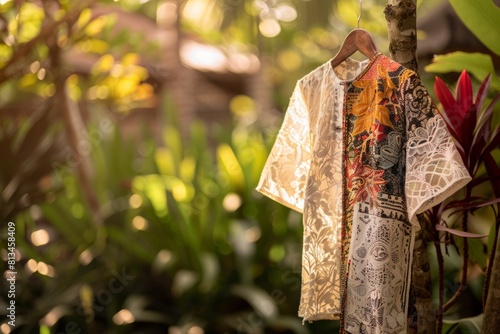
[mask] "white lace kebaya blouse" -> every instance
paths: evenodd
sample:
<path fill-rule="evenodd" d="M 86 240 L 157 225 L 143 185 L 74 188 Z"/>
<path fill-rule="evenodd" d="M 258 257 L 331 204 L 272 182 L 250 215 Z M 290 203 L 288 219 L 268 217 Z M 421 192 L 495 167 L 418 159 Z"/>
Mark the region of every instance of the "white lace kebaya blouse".
<path fill-rule="evenodd" d="M 298 81 L 281 128 L 261 176 L 257 190 L 277 201 L 303 214 L 304 235 L 303 239 L 302 282 L 299 315 L 306 321 L 325 319 L 341 319 L 341 333 L 407 333 L 408 302 L 413 245 L 416 231 L 420 229 L 416 215 L 438 204 L 469 182 L 470 177 L 443 122 L 428 93 L 416 74 L 379 53 L 375 58 L 361 62 L 348 59 L 334 69 L 327 62 Z"/>

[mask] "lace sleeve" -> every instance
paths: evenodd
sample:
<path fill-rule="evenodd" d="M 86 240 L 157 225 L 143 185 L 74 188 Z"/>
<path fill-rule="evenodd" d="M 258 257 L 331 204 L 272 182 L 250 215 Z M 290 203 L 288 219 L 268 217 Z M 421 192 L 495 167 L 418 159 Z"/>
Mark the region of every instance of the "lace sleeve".
<path fill-rule="evenodd" d="M 302 212 L 304 205 L 304 194 L 311 157 L 308 113 L 303 98 L 299 84 L 298 82 L 293 93 L 282 125 L 261 175 L 257 190 L 270 198 L 299 212 Z"/>
<path fill-rule="evenodd" d="M 406 115 L 407 138 L 406 155 L 406 181 L 405 188 L 408 217 L 412 223 L 419 227 L 416 215 L 440 203 L 468 183 L 471 179 L 467 171 L 442 118 L 439 114 L 423 84 L 414 73 L 403 83 L 403 96 Z"/>

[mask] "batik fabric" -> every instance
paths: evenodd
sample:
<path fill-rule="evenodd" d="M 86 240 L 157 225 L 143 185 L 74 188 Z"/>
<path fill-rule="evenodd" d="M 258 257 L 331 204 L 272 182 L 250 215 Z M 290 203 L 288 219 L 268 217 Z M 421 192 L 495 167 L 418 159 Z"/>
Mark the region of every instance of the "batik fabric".
<path fill-rule="evenodd" d="M 341 319 L 342 333 L 406 333 L 412 256 L 415 233 L 420 227 L 416 216 L 444 200 L 471 180 L 442 119 L 417 74 L 379 53 L 375 58 L 360 62 L 348 59 L 334 69 L 329 61 L 298 81 L 291 98 L 282 126 L 263 170 L 257 190 L 277 201 L 303 214 L 302 282 L 299 315 L 306 321 L 325 319 Z"/>

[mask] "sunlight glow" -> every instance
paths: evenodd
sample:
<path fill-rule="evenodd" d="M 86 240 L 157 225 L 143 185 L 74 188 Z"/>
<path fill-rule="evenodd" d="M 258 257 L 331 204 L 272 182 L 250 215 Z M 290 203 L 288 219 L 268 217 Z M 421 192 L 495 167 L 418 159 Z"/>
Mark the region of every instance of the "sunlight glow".
<path fill-rule="evenodd" d="M 94 258 L 94 256 L 91 250 L 90 249 L 86 249 L 80 254 L 79 258 L 79 262 L 84 266 L 89 264 Z"/>
<path fill-rule="evenodd" d="M 187 334 L 204 334 L 204 330 L 201 327 L 197 326 L 192 326 L 192 327 L 188 329 Z"/>
<path fill-rule="evenodd" d="M 1 333 L 10 334 L 11 332 L 10 326 L 6 323 L 3 323 L 0 327 L 0 331 Z M 1 0 L 0 3 L 1 4 L 2 4 Z"/>
<path fill-rule="evenodd" d="M 31 240 L 34 246 L 41 246 L 47 244 L 50 240 L 50 238 L 48 232 L 44 229 L 40 229 L 31 233 Z"/>
<path fill-rule="evenodd" d="M 253 243 L 260 239 L 261 235 L 261 231 L 259 227 L 258 226 L 253 226 L 244 231 L 244 236 L 245 240 L 250 243 Z"/>
<path fill-rule="evenodd" d="M 39 80 L 43 80 L 44 79 L 46 74 L 46 70 L 43 68 L 42 68 L 38 71 L 37 76 L 37 77 Z"/>
<path fill-rule="evenodd" d="M 182 333 L 191 334 L 203 334 L 205 333 L 203 329 L 200 327 L 196 325 L 193 325 L 186 330 L 186 328 L 187 326 L 183 328 L 182 327 L 174 326 L 169 327 L 168 334 L 184 334 Z"/>
<path fill-rule="evenodd" d="M 263 36 L 271 38 L 277 36 L 281 31 L 281 27 L 277 21 L 273 19 L 265 19 L 267 20 L 262 20 L 259 25 L 259 29 Z"/>
<path fill-rule="evenodd" d="M 223 52 L 215 47 L 194 42 L 190 41 L 187 41 L 182 44 L 180 52 L 182 59 L 188 66 L 201 70 L 217 72 L 224 72 L 225 68 L 226 58 Z"/>
<path fill-rule="evenodd" d="M 53 277 L 55 276 L 55 271 L 53 267 L 41 261 L 37 263 L 37 271 L 41 274 L 46 276 Z"/>
<path fill-rule="evenodd" d="M 173 24 L 177 19 L 177 4 L 174 2 L 168 1 L 159 5 L 157 11 L 157 20 L 158 24 L 166 26 Z"/>
<path fill-rule="evenodd" d="M 235 73 L 252 73 L 257 71 L 260 67 L 260 63 L 258 57 L 253 54 L 249 54 L 235 53 L 231 52 L 229 56 L 229 61 L 228 68 Z"/>
<path fill-rule="evenodd" d="M 54 326 L 60 318 L 64 315 L 65 311 L 64 307 L 60 306 L 56 307 L 49 312 L 41 321 L 41 323 L 46 325 L 50 327 Z"/>
<path fill-rule="evenodd" d="M 131 208 L 135 209 L 139 208 L 142 204 L 142 198 L 141 196 L 137 194 L 133 194 L 129 199 L 129 204 Z"/>
<path fill-rule="evenodd" d="M 181 202 L 186 201 L 188 198 L 188 191 L 186 186 L 185 183 L 180 180 L 175 179 L 177 180 L 172 180 L 172 195 L 176 201 Z"/>
<path fill-rule="evenodd" d="M 233 212 L 237 210 L 241 205 L 242 203 L 241 199 L 239 195 L 235 193 L 229 193 L 224 197 L 223 202 L 223 206 L 225 210 L 229 212 Z"/>
<path fill-rule="evenodd" d="M 130 311 L 126 309 L 123 309 L 121 310 L 113 316 L 113 322 L 118 325 L 124 325 L 132 323 L 135 321 L 135 317 L 133 315 Z"/>
<path fill-rule="evenodd" d="M 255 73 L 260 68 L 260 62 L 257 56 L 248 52 L 241 51 L 236 47 L 232 47 L 224 48 L 211 45 L 207 45 L 192 41 L 184 41 L 181 47 L 180 53 L 182 62 L 186 65 L 201 71 L 207 71 L 219 73 L 222 73 L 230 71 L 234 73 Z"/>
<path fill-rule="evenodd" d="M 184 7 L 182 12 L 183 18 L 187 19 L 194 22 L 199 20 L 199 19 L 205 15 L 206 9 L 206 4 L 204 1 L 194 0 L 190 0 L 192 1 L 188 1 Z"/>
<path fill-rule="evenodd" d="M 286 22 L 290 22 L 294 21 L 297 17 L 297 13 L 296 9 L 289 4 L 280 4 L 276 9 L 276 15 L 279 20 Z"/>
<path fill-rule="evenodd" d="M 33 62 L 30 66 L 30 70 L 32 73 L 36 73 L 40 68 L 41 66 L 39 61 L 37 61 Z"/>
<path fill-rule="evenodd" d="M 172 252 L 166 249 L 161 249 L 157 254 L 153 262 L 153 266 L 157 271 L 161 271 L 166 268 L 173 259 Z"/>
<path fill-rule="evenodd" d="M 133 227 L 137 230 L 146 230 L 148 226 L 148 223 L 146 219 L 141 216 L 135 216 L 132 221 L 132 223 Z"/>
<path fill-rule="evenodd" d="M 26 264 L 26 268 L 29 272 L 33 273 L 37 271 L 37 264 L 36 260 L 32 259 L 29 259 Z"/>
<path fill-rule="evenodd" d="M 8 254 L 6 250 L 7 249 L 4 249 L 0 250 L 1 258 L 4 260 L 2 261 L 7 261 L 8 259 Z M 15 249 L 14 252 L 15 256 L 15 260 L 18 261 L 21 259 L 21 254 L 18 249 Z"/>

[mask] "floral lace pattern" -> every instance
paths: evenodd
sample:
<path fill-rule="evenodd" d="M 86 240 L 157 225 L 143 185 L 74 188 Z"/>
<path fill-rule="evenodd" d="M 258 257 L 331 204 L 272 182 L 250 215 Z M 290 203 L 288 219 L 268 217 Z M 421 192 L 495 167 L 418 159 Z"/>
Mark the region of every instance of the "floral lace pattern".
<path fill-rule="evenodd" d="M 427 92 L 415 73 L 380 54 L 368 61 L 360 62 L 348 59 L 334 69 L 326 63 L 299 80 L 292 96 L 284 121 L 263 171 L 257 190 L 279 202 L 303 213 L 304 228 L 301 299 L 299 313 L 304 320 L 341 319 L 342 333 L 405 333 L 407 329 L 408 301 L 414 235 L 419 226 L 415 215 L 438 203 L 467 183 L 470 178 L 450 137 Z"/>

